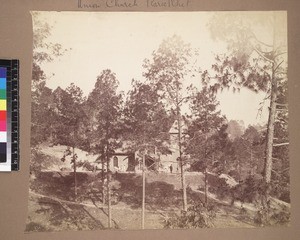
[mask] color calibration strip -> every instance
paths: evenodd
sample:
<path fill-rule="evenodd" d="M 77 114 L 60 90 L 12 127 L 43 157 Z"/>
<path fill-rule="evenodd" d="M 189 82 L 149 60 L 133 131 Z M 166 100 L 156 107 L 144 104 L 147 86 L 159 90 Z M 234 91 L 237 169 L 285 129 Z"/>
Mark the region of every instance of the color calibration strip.
<path fill-rule="evenodd" d="M 0 60 L 0 171 L 15 171 L 19 170 L 19 60 Z"/>
<path fill-rule="evenodd" d="M 6 162 L 7 160 L 7 97 L 6 93 L 7 85 L 7 69 L 3 67 L 0 67 L 0 162 Z"/>

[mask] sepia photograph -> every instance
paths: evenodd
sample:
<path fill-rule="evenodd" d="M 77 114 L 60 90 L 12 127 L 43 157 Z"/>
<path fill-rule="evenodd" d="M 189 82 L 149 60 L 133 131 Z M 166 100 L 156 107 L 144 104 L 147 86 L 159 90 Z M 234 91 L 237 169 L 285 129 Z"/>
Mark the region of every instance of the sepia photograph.
<path fill-rule="evenodd" d="M 288 96 L 287 15 L 286 11 L 160 12 L 77 12 L 31 11 L 33 31 L 33 54 L 31 92 L 31 145 L 28 214 L 25 232 L 45 232 L 118 229 L 123 230 L 154 229 L 236 228 L 290 227 L 290 175 L 288 123 Z"/>

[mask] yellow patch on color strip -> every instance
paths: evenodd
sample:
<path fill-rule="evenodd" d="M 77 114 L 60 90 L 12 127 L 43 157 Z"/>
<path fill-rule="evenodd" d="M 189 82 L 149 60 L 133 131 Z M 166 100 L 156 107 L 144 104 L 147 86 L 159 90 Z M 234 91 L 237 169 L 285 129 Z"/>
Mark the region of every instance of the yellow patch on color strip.
<path fill-rule="evenodd" d="M 6 105 L 7 107 L 7 101 L 5 100 L 0 100 L 0 110 L 5 110 L 7 109 Z"/>

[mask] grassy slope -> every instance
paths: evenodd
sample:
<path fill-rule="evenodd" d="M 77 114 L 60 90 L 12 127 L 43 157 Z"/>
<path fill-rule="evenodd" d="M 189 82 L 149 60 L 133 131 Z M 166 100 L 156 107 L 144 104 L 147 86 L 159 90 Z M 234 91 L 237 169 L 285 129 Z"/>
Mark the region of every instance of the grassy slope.
<path fill-rule="evenodd" d="M 37 175 L 36 178 L 31 180 L 30 186 L 31 190 L 29 202 L 29 215 L 27 227 L 27 231 L 43 231 L 76 230 L 105 229 L 107 226 L 107 207 L 102 205 L 100 176 L 96 173 L 78 173 L 79 194 L 77 202 L 84 205 L 74 205 L 64 201 L 75 202 L 73 191 L 73 179 L 72 174 L 64 174 L 48 172 L 44 172 Z M 181 192 L 179 188 L 180 182 L 175 174 L 169 175 L 165 173 L 159 174 L 151 173 L 147 174 L 146 197 L 146 213 L 145 226 L 150 229 L 163 228 L 163 220 L 171 213 L 180 212 L 182 203 Z M 113 183 L 113 199 L 112 214 L 114 221 L 114 227 L 124 229 L 135 229 L 140 227 L 141 207 L 141 193 L 142 188 L 140 175 L 132 174 L 117 174 Z M 239 208 L 231 207 L 223 203 L 211 199 L 209 200 L 215 203 L 217 212 L 216 227 L 252 227 L 253 225 L 249 223 L 249 216 L 240 216 L 240 212 Z M 193 191 L 189 189 L 188 194 L 189 204 L 203 200 L 203 193 Z M 196 185 L 201 181 L 201 174 L 193 174 L 186 176 L 191 185 Z M 42 194 L 37 196 L 35 193 Z"/>
<path fill-rule="evenodd" d="M 81 172 L 77 174 L 78 184 L 78 191 L 77 204 L 72 204 L 75 200 L 73 184 L 73 172 L 55 172 L 48 171 L 36 173 L 30 180 L 29 215 L 26 231 L 49 231 L 103 229 L 107 228 L 107 209 L 105 205 L 102 205 L 101 184 L 101 177 L 100 173 L 87 173 Z M 166 217 L 174 212 L 179 213 L 182 206 L 182 196 L 180 178 L 180 174 L 158 173 L 150 172 L 146 174 L 146 214 L 145 225 L 147 229 L 163 228 L 163 222 Z M 140 174 L 125 173 L 119 173 L 114 176 L 112 186 L 113 200 L 112 213 L 115 228 L 128 229 L 136 229 L 140 227 L 142 188 L 142 180 Z M 215 204 L 217 215 L 215 223 L 215 227 L 254 227 L 253 220 L 254 212 L 250 210 L 242 211 L 240 207 L 236 206 L 231 206 L 223 201 L 218 200 L 210 193 L 209 201 Z M 204 200 L 204 193 L 198 190 L 199 186 L 203 186 L 203 174 L 187 172 L 186 175 L 186 180 L 188 187 L 188 199 L 189 205 Z M 39 161 L 49 161 L 52 157 L 56 162 L 59 154 L 59 152 L 49 155 L 47 149 L 39 158 Z M 210 183 L 214 185 L 213 176 L 210 176 Z"/>

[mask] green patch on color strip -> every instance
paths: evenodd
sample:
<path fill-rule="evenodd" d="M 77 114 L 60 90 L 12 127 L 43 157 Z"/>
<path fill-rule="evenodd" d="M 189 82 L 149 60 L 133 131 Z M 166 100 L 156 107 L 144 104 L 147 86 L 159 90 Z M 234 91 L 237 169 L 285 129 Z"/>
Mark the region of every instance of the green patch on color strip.
<path fill-rule="evenodd" d="M 6 99 L 6 89 L 0 89 L 0 99 Z"/>

